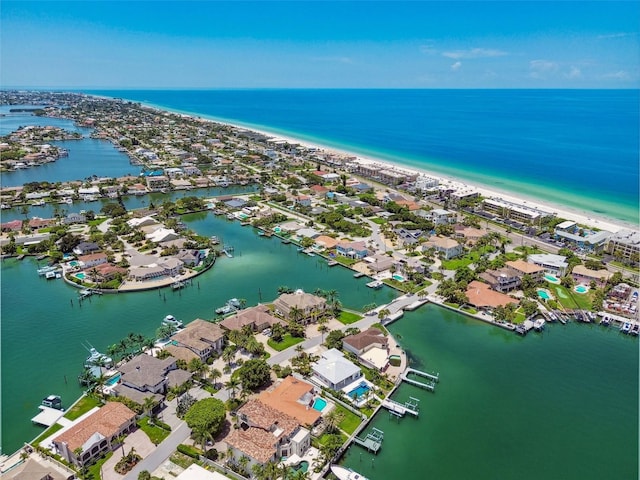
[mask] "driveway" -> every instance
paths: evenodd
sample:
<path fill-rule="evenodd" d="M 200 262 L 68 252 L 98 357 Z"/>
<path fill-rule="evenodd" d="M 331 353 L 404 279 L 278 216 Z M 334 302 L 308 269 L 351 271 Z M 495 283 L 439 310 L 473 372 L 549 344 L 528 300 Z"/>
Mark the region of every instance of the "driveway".
<path fill-rule="evenodd" d="M 138 429 L 126 437 L 124 444 L 124 451 L 127 455 L 133 447 L 136 453 L 140 455 L 144 459 L 156 448 L 147 435 L 140 429 Z M 115 450 L 113 454 L 102 466 L 102 480 L 120 480 L 125 477 L 115 472 L 114 468 L 117 463 L 123 456 L 123 450 L 121 446 Z"/>

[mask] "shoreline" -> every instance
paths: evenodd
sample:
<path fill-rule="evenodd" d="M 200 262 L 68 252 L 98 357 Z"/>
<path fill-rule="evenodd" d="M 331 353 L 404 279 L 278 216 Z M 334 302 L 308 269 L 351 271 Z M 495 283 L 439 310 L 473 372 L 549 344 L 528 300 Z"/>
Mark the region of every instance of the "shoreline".
<path fill-rule="evenodd" d="M 425 168 L 407 165 L 394 161 L 361 154 L 356 151 L 329 146 L 320 142 L 309 141 L 275 131 L 263 126 L 256 126 L 249 124 L 237 123 L 233 120 L 219 118 L 194 112 L 184 111 L 150 103 L 125 99 L 155 110 L 169 112 L 202 121 L 215 123 L 238 129 L 254 132 L 268 137 L 273 141 L 281 140 L 307 148 L 315 149 L 325 153 L 354 157 L 358 163 L 369 165 L 375 164 L 382 165 L 397 170 L 424 175 L 438 180 L 439 184 L 459 189 L 472 189 L 477 191 L 484 197 L 500 198 L 510 202 L 517 203 L 551 213 L 555 213 L 558 217 L 601 230 L 605 230 L 614 233 L 624 229 L 638 229 L 638 224 L 572 207 L 543 201 L 528 195 L 517 194 L 511 191 L 493 187 L 484 184 L 434 172 Z M 116 98 L 90 94 L 86 94 L 98 98 L 115 100 Z"/>

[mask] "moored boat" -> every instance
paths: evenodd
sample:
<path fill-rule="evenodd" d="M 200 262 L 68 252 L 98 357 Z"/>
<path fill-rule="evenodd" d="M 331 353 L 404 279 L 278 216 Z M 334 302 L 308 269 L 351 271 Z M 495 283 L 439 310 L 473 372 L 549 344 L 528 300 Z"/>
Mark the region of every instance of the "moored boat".
<path fill-rule="evenodd" d="M 375 289 L 380 289 L 384 285 L 382 281 L 378 280 L 376 280 L 366 284 L 367 287 Z"/>
<path fill-rule="evenodd" d="M 178 329 L 182 329 L 184 327 L 183 322 L 177 319 L 172 315 L 168 315 L 164 317 L 163 322 L 162 320 L 163 325 L 168 325 L 174 327 Z"/>
<path fill-rule="evenodd" d="M 106 367 L 110 367 L 113 363 L 112 359 L 105 354 L 98 352 L 93 346 L 89 350 L 90 354 L 85 361 L 85 365 L 84 366 L 88 368 L 96 366 Z"/>
<path fill-rule="evenodd" d="M 351 469 L 334 464 L 330 467 L 333 474 L 340 480 L 368 480 L 367 478 Z"/>
<path fill-rule="evenodd" d="M 41 405 L 47 407 L 59 410 L 64 410 L 62 406 L 61 397 L 57 395 L 50 395 L 46 397 L 41 401 Z"/>

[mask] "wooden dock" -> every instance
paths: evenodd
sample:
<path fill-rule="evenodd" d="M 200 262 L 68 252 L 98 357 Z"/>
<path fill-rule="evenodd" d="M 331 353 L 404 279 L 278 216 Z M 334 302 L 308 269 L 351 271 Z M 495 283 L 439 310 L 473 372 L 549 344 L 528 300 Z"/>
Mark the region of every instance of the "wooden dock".
<path fill-rule="evenodd" d="M 435 390 L 435 385 L 439 380 L 439 374 L 432 374 L 414 369 L 408 367 L 401 375 L 401 379 L 406 382 L 412 385 L 434 392 Z M 408 375 L 412 373 L 417 376 L 425 378 L 429 380 L 427 383 L 421 381 L 408 378 Z"/>
<path fill-rule="evenodd" d="M 383 407 L 392 413 L 398 415 L 396 416 L 402 417 L 407 413 L 417 417 L 419 416 L 418 403 L 412 397 L 413 402 L 408 402 L 403 405 L 393 400 L 389 399 L 385 399 L 382 403 L 382 407 Z"/>
<path fill-rule="evenodd" d="M 353 438 L 353 442 L 365 448 L 370 452 L 377 454 L 381 447 L 384 435 L 384 432 L 378 429 L 373 428 L 372 432 L 368 434 L 364 439 L 357 437 L 357 436 Z"/>

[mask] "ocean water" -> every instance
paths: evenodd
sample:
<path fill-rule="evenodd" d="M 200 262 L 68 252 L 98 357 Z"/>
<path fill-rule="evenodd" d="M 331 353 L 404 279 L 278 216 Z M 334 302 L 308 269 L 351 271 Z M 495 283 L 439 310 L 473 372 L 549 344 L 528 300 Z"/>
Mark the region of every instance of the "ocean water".
<path fill-rule="evenodd" d="M 86 91 L 106 96 L 128 99 L 170 109 L 261 129 L 410 166 L 421 167 L 438 174 L 474 182 L 505 191 L 611 218 L 636 223 L 639 215 L 639 92 L 634 90 L 214 90 L 165 91 L 159 90 L 102 91 Z"/>

